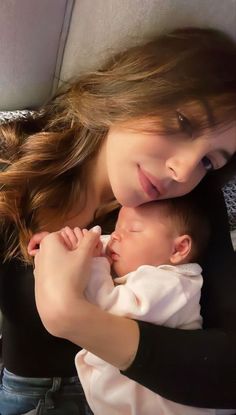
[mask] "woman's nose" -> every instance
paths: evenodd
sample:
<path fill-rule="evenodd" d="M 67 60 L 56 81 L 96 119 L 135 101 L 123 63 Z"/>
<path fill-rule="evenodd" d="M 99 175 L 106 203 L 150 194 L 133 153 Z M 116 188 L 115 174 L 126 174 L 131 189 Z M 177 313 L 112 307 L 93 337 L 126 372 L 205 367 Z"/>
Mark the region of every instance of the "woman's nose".
<path fill-rule="evenodd" d="M 187 156 L 173 157 L 169 158 L 166 163 L 166 166 L 168 170 L 170 177 L 174 180 L 178 182 L 183 183 L 188 182 L 188 181 L 197 169 L 199 166 L 200 161 L 199 158 L 193 156 L 189 156 L 185 155 Z"/>

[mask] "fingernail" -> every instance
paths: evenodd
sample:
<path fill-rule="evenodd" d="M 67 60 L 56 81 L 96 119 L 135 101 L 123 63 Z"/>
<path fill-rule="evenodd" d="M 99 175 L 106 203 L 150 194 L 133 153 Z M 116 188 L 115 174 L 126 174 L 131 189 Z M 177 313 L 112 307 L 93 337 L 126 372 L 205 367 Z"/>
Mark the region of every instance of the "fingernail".
<path fill-rule="evenodd" d="M 95 226 L 90 230 L 95 233 L 101 234 L 101 228 L 98 224 L 97 226 Z"/>

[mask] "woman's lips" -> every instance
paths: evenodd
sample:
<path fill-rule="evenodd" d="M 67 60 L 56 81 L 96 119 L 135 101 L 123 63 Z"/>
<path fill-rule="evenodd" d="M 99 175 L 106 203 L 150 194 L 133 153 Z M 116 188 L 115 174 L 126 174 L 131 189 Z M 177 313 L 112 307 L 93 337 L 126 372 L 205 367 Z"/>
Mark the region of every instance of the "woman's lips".
<path fill-rule="evenodd" d="M 144 191 L 149 197 L 152 200 L 154 200 L 158 198 L 161 194 L 157 187 L 153 185 L 151 181 L 148 177 L 146 172 L 139 166 L 138 165 L 138 170 L 139 180 L 142 187 Z"/>

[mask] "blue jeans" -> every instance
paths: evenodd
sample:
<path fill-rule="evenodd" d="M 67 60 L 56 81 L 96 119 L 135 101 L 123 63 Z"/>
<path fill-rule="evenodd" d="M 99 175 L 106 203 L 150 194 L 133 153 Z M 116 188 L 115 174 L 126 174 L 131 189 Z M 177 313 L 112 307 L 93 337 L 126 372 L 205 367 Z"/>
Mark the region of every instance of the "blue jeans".
<path fill-rule="evenodd" d="M 77 377 L 65 378 L 60 378 L 56 377 L 52 378 L 33 378 L 21 377 L 13 374 L 6 369 L 2 370 L 2 380 L 0 386 L 0 415 L 21 415 L 34 410 L 33 413 L 40 415 L 93 415 L 86 401 L 82 387 Z"/>

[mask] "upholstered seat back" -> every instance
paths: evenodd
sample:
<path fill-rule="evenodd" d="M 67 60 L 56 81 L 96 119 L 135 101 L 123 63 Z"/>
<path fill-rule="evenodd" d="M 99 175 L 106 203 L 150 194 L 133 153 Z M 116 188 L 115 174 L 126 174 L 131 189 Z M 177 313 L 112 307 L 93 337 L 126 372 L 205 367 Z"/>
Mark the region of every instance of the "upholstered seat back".
<path fill-rule="evenodd" d="M 132 45 L 158 33 L 177 27 L 195 25 L 217 27 L 226 31 L 236 38 L 236 0 L 84 0 L 0 0 L 0 87 L 1 95 L 0 110 L 10 110 L 28 108 L 34 108 L 43 103 L 54 92 L 58 85 L 58 78 L 65 80 L 80 73 L 94 68 L 105 59 L 108 54 L 127 45 Z"/>

